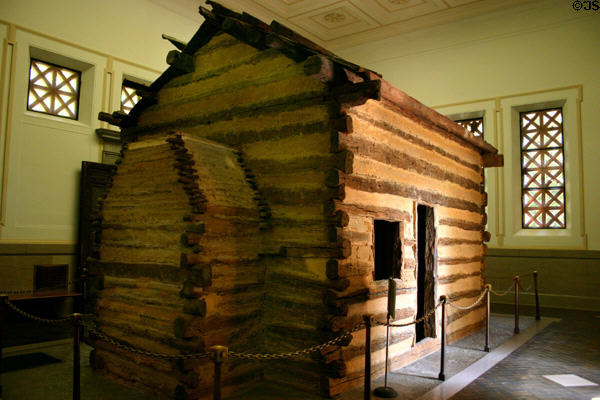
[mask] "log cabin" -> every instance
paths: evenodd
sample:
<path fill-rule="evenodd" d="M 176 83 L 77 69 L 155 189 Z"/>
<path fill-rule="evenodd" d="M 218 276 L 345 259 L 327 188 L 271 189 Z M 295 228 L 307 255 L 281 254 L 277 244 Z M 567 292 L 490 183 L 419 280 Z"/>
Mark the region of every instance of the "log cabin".
<path fill-rule="evenodd" d="M 342 59 L 278 23 L 267 24 L 245 13 L 239 14 L 209 0 L 212 9 L 200 8 L 205 21 L 187 44 L 172 40 L 178 49 L 167 54 L 169 68 L 146 89 L 137 91 L 143 97 L 130 114 L 100 114 L 101 119 L 119 127 L 126 140 L 97 225 L 98 250 L 90 264 L 90 294 L 99 330 L 125 343 L 152 352 L 175 354 L 204 352 L 214 345 L 223 345 L 236 352 L 275 353 L 294 351 L 323 343 L 361 323 L 365 314 L 382 321 L 386 318 L 388 278 L 396 280 L 396 322 L 408 322 L 424 315 L 436 305 L 441 294 L 461 304 L 469 304 L 481 294 L 489 233 L 485 232 L 487 196 L 484 190 L 484 167 L 502 166 L 502 156 L 488 143 L 389 84 L 379 74 Z M 362 384 L 364 369 L 364 329 L 353 332 L 352 339 L 306 357 L 278 360 L 227 360 L 223 368 L 223 395 L 241 395 L 270 386 L 304 393 L 306 398 L 332 398 Z M 174 362 L 130 353 L 93 336 L 92 365 L 119 381 L 145 388 L 166 399 L 212 399 L 213 364 L 205 358 Z M 439 311 L 419 325 L 392 329 L 389 361 L 394 369 L 440 348 Z M 448 340 L 456 340 L 478 330 L 485 321 L 482 306 L 466 311 L 448 310 Z M 384 372 L 385 326 L 376 326 L 372 334 L 373 376 Z"/>

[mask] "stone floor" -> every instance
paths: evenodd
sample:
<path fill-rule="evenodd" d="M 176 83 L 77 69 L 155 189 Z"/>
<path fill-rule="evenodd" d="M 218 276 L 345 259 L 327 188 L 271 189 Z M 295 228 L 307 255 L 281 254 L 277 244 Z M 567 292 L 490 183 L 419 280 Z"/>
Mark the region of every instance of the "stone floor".
<path fill-rule="evenodd" d="M 387 383 L 399 393 L 399 399 L 445 399 L 460 400 L 483 399 L 600 399 L 600 386 L 564 387 L 542 375 L 573 374 L 597 384 L 600 380 L 600 335 L 598 313 L 551 310 L 543 310 L 542 315 L 559 319 L 544 318 L 540 323 L 531 318 L 521 318 L 521 335 L 512 335 L 513 319 L 510 315 L 494 314 L 492 320 L 492 353 L 481 352 L 483 341 L 483 331 L 449 346 L 447 357 L 446 382 L 442 383 L 436 379 L 439 372 L 439 352 L 389 374 Z M 45 353 L 47 364 L 29 368 L 23 368 L 2 374 L 0 381 L 4 388 L 2 400 L 59 400 L 71 398 L 72 344 L 67 340 L 35 345 L 13 347 L 5 349 L 4 358 L 34 353 Z M 119 385 L 92 370 L 89 364 L 87 354 L 90 349 L 85 347 L 82 351 L 81 386 L 82 399 L 121 399 L 144 400 L 157 399 L 154 395 Z M 276 395 L 267 395 L 263 393 L 241 398 L 307 400 L 306 397 L 295 397 Z M 339 400 L 354 400 L 363 399 L 362 388 L 344 394 Z M 377 387 L 383 384 L 382 378 L 373 380 L 372 387 Z"/>

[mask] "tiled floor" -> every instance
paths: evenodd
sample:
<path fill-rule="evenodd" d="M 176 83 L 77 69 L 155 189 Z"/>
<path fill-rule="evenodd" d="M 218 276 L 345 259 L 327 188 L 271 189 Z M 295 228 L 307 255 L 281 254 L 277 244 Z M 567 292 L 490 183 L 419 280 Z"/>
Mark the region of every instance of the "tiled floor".
<path fill-rule="evenodd" d="M 448 351 L 447 380 L 442 385 L 436 378 L 439 371 L 439 353 L 430 355 L 419 362 L 392 372 L 389 377 L 389 383 L 399 392 L 399 399 L 450 399 L 454 400 L 511 399 L 581 399 L 590 400 L 600 396 L 600 386 L 577 386 L 565 387 L 543 376 L 572 374 L 595 383 L 600 383 L 600 323 L 597 313 L 545 310 L 542 315 L 561 318 L 561 321 L 544 320 L 536 325 L 531 317 L 523 319 L 521 325 L 522 334 L 512 337 L 512 316 L 498 316 L 493 317 L 492 334 L 492 353 L 481 352 L 482 332 L 450 346 Z M 23 369 L 3 374 L 1 380 L 4 386 L 3 400 L 71 399 L 71 344 L 67 341 L 61 344 L 33 350 L 13 349 L 6 352 L 5 356 L 34 351 L 45 353 L 62 361 L 28 369 Z M 156 396 L 119 385 L 91 369 L 84 351 L 82 357 L 82 399 L 120 399 L 155 400 Z M 540 332 L 511 353 L 504 348 L 512 342 L 524 342 L 527 334 L 534 331 L 537 327 Z M 353 400 L 364 399 L 360 388 L 351 393 L 345 394 L 341 400 Z M 382 384 L 382 379 L 375 379 L 372 385 L 373 389 Z M 291 397 L 270 395 L 269 399 L 277 400 Z M 256 396 L 250 398 L 263 399 L 267 397 Z M 508 343 L 500 345 L 509 338 Z"/>
<path fill-rule="evenodd" d="M 544 377 L 544 375 L 572 374 L 600 385 L 600 321 L 597 317 L 599 313 L 570 311 L 551 311 L 552 315 L 560 317 L 560 321 L 554 323 L 457 394 L 451 400 L 510 399 L 548 399 L 589 400 L 600 396 L 600 386 L 576 386 L 566 387 Z"/>

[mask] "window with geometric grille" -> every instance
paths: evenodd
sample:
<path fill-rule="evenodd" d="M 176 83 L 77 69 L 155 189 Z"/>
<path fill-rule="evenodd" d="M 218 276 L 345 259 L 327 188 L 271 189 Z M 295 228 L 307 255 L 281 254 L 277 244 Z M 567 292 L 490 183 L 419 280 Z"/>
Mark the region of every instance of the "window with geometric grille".
<path fill-rule="evenodd" d="M 463 127 L 477 137 L 483 137 L 483 117 L 478 117 L 480 118 L 474 118 L 454 121 Z"/>
<path fill-rule="evenodd" d="M 133 86 L 128 85 L 124 82 L 122 86 L 121 99 L 121 111 L 122 111 L 128 114 L 132 110 L 135 105 L 141 98 L 136 92 L 136 88 L 132 87 Z"/>
<path fill-rule="evenodd" d="M 563 123 L 562 108 L 548 109 L 524 112 L 520 112 L 522 199 L 522 227 L 528 229 L 566 229 L 565 192 Z"/>
<path fill-rule="evenodd" d="M 79 94 L 81 78 L 81 72 L 37 60 L 31 59 L 29 79 L 29 87 L 27 109 L 31 111 L 43 113 L 76 120 L 78 118 L 79 98 Z"/>

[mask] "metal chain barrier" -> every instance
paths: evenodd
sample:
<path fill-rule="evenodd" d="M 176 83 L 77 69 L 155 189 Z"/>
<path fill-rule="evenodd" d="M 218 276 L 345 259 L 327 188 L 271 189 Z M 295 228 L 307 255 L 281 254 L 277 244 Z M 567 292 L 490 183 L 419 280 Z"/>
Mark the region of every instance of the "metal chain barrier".
<path fill-rule="evenodd" d="M 40 292 L 39 290 L 34 290 L 28 289 L 30 290 L 11 290 L 13 291 L 7 290 L 0 290 L 0 294 L 9 295 L 33 294 L 41 293 Z M 71 286 L 76 284 L 76 282 L 69 281 L 68 283 L 67 281 L 67 287 Z M 59 288 L 55 289 L 59 291 Z M 51 290 L 49 289 L 43 289 L 46 290 Z"/>
<path fill-rule="evenodd" d="M 208 358 L 210 353 L 206 352 L 183 354 L 170 354 L 153 352 L 145 350 L 126 344 L 121 341 L 106 334 L 99 330 L 94 325 L 84 322 L 82 324 L 85 329 L 87 329 L 88 333 L 103 341 L 113 345 L 123 350 L 133 353 L 153 358 L 175 360 L 180 359 L 184 360 L 187 359 Z"/>
<path fill-rule="evenodd" d="M 322 344 L 291 352 L 283 353 L 250 353 L 229 351 L 229 356 L 234 358 L 254 360 L 269 359 L 299 358 L 304 355 L 307 355 L 313 352 L 320 351 L 337 344 L 349 337 L 353 333 L 365 327 L 365 323 L 361 322 L 353 327 L 352 329 Z"/>
<path fill-rule="evenodd" d="M 455 304 L 451 301 L 448 301 L 448 304 L 452 307 L 461 310 L 468 310 L 475 307 L 475 306 L 481 302 L 488 291 L 489 287 L 487 285 L 479 297 L 475 302 L 468 306 L 459 306 Z"/>
<path fill-rule="evenodd" d="M 20 309 L 7 299 L 6 298 L 5 302 L 10 309 L 23 316 L 29 319 L 39 322 L 50 324 L 58 324 L 66 322 L 71 321 L 71 316 L 56 319 L 44 318 L 34 315 Z"/>

